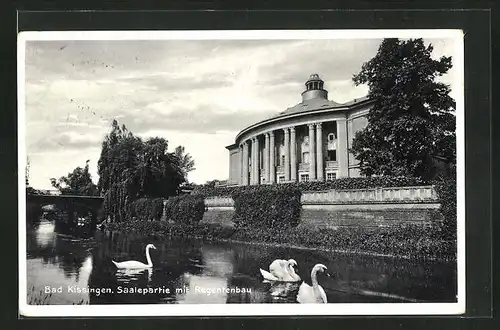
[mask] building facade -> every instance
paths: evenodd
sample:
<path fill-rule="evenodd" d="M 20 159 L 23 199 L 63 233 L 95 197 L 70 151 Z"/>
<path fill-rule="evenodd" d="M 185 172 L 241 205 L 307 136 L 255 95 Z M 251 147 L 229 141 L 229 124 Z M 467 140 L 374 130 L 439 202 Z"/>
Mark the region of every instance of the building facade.
<path fill-rule="evenodd" d="M 306 89 L 302 94 L 302 102 L 270 118 L 263 120 L 244 129 L 236 136 L 235 143 L 226 147 L 229 151 L 229 174 L 228 185 L 251 185 L 273 183 L 304 181 L 321 181 L 344 177 L 355 177 L 360 175 L 358 161 L 348 152 L 356 132 L 364 128 L 367 124 L 367 115 L 372 105 L 371 101 L 367 97 L 340 104 L 328 99 L 328 92 L 324 88 L 324 83 L 317 74 L 312 74 L 305 84 Z"/>

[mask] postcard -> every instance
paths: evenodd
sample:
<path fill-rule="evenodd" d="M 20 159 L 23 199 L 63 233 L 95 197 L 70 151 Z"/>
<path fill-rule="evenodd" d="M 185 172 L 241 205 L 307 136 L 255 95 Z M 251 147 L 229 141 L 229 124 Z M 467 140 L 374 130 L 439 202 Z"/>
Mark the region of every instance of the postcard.
<path fill-rule="evenodd" d="M 19 311 L 21 316 L 173 316 L 306 315 L 454 315 L 465 313 L 464 86 L 464 47 L 462 30 L 284 30 L 192 31 L 110 31 L 20 32 L 18 40 L 18 140 L 19 186 Z"/>

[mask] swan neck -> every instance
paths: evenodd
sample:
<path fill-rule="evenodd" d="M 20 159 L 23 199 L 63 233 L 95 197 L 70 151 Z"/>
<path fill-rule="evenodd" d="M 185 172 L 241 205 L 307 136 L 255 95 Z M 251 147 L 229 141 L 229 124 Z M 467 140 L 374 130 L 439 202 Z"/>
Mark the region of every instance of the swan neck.
<path fill-rule="evenodd" d="M 152 266 L 152 261 L 150 255 L 150 247 L 147 247 L 146 250 L 146 257 L 148 264 L 146 265 L 151 266 Z"/>
<path fill-rule="evenodd" d="M 315 270 L 314 268 L 311 272 L 311 277 L 312 287 L 315 289 L 319 288 L 318 287 L 317 272 L 316 268 Z"/>
<path fill-rule="evenodd" d="M 293 266 L 291 265 L 289 265 L 289 272 L 293 280 L 296 280 L 298 276 L 297 275 L 295 271 Z"/>

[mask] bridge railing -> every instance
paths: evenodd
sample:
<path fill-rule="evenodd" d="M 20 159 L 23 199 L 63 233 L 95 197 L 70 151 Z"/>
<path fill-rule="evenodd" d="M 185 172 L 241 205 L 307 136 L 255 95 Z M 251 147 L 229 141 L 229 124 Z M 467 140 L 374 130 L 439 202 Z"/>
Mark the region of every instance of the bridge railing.
<path fill-rule="evenodd" d="M 60 191 L 56 189 L 47 189 L 45 190 L 39 189 L 36 191 L 40 194 L 49 195 L 61 195 Z"/>

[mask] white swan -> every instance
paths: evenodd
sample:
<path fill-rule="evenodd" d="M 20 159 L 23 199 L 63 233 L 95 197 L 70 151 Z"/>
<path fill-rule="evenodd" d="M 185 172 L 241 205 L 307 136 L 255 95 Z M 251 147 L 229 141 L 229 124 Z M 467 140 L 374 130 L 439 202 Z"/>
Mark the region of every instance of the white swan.
<path fill-rule="evenodd" d="M 265 280 L 271 281 L 292 282 L 297 282 L 301 280 L 300 276 L 295 273 L 294 266 L 297 266 L 297 262 L 294 259 L 284 260 L 277 259 L 270 264 L 269 268 L 269 272 L 262 269 L 260 271 Z"/>
<path fill-rule="evenodd" d="M 146 257 L 148 264 L 145 264 L 141 262 L 132 260 L 130 261 L 118 262 L 112 261 L 118 269 L 139 269 L 150 268 L 153 266 L 151 258 L 148 250 L 152 248 L 155 249 L 157 248 L 152 244 L 148 244 L 146 247 Z"/>
<path fill-rule="evenodd" d="M 324 290 L 318 283 L 317 276 L 317 272 L 323 272 L 328 268 L 322 264 L 316 264 L 313 268 L 311 272 L 311 276 L 312 286 L 311 286 L 304 282 L 300 285 L 299 290 L 297 296 L 297 301 L 300 303 L 327 303 L 327 298 Z"/>

